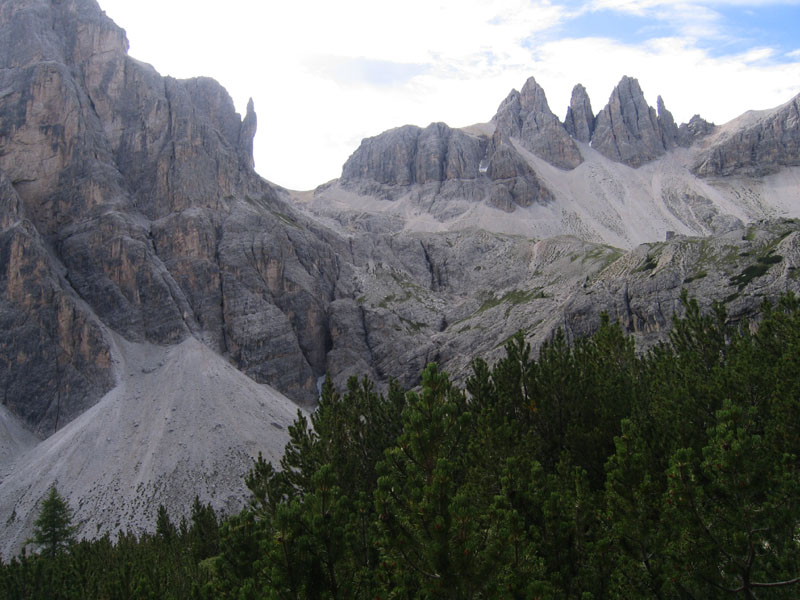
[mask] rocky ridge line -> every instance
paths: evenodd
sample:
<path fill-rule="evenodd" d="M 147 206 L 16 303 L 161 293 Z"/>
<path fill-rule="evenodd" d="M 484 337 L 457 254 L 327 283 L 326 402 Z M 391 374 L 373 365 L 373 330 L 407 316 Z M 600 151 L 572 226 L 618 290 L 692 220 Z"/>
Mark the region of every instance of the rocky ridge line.
<path fill-rule="evenodd" d="M 760 177 L 778 172 L 783 167 L 800 165 L 800 94 L 762 119 L 752 119 L 753 114 L 746 114 L 739 120 L 746 120 L 746 125 L 730 133 L 724 131 L 716 142 L 701 153 L 695 162 L 692 169 L 697 175 L 705 177 L 723 177 L 735 175 L 741 175 L 749 177 Z"/>
<path fill-rule="evenodd" d="M 700 118 L 679 129 L 660 96 L 657 110 L 648 106 L 637 80 L 626 76 L 614 89 L 607 105 L 597 116 L 593 114 L 589 97 L 582 85 L 575 85 L 565 122 L 561 123 L 550 109 L 544 91 L 532 76 L 519 91 L 513 89 L 500 105 L 488 127 L 476 133 L 451 129 L 442 123 L 432 124 L 423 130 L 414 126 L 405 126 L 364 140 L 343 167 L 341 181 L 344 187 L 359 193 L 393 200 L 403 195 L 409 187 L 435 182 L 441 185 L 424 193 L 445 198 L 456 196 L 467 197 L 507 211 L 536 204 L 547 204 L 555 198 L 553 192 L 516 149 L 515 144 L 559 169 L 571 171 L 585 161 L 576 141 L 588 144 L 611 160 L 635 167 L 648 163 L 679 145 L 689 145 L 708 132 Z"/>

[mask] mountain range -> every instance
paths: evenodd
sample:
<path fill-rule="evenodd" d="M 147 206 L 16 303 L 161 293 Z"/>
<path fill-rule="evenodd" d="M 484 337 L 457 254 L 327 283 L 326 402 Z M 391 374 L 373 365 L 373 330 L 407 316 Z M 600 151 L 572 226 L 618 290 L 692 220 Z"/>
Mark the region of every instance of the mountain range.
<path fill-rule="evenodd" d="M 290 191 L 263 179 L 254 170 L 252 144 L 258 122 L 252 100 L 242 117 L 224 88 L 209 78 L 176 80 L 129 56 L 125 33 L 91 0 L 0 0 L 0 415 L 0 552 L 11 556 L 28 535 L 40 501 L 53 483 L 71 504 L 83 536 L 153 527 L 158 504 L 184 515 L 194 494 L 222 510 L 235 510 L 246 498 L 242 478 L 257 452 L 276 462 L 296 412 L 312 409 L 326 372 L 340 388 L 351 375 L 368 376 L 382 386 L 392 377 L 413 388 L 424 365 L 435 360 L 457 379 L 467 374 L 472 357 L 498 358 L 508 338 L 520 330 L 536 349 L 560 328 L 570 340 L 597 329 L 604 312 L 623 325 L 643 350 L 664 339 L 684 287 L 705 305 L 723 301 L 731 319 L 757 318 L 761 302 L 800 288 L 800 95 L 770 111 L 750 112 L 720 127 L 696 116 L 678 127 L 662 99 L 650 108 L 636 79 L 623 77 L 597 115 L 583 86 L 576 86 L 563 123 L 549 108 L 544 91 L 532 78 L 508 95 L 488 122 L 457 130 L 442 123 L 400 127 L 364 140 L 345 164 L 340 178 L 307 192 Z"/>

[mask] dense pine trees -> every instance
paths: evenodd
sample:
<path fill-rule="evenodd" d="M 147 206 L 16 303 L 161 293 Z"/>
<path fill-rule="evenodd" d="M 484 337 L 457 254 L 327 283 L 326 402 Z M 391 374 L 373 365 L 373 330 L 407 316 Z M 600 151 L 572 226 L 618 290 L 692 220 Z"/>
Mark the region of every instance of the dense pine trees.
<path fill-rule="evenodd" d="M 164 510 L 158 510 L 155 535 L 75 543 L 64 552 L 18 557 L 0 569 L 0 596 L 11 598 L 468 598 L 797 598 L 800 586 L 800 302 L 788 295 L 775 307 L 764 305 L 759 325 L 729 323 L 720 306 L 703 315 L 696 302 L 684 298 L 686 317 L 676 321 L 669 341 L 640 356 L 618 326 L 605 321 L 596 334 L 569 347 L 559 335 L 534 358 L 520 335 L 507 342 L 506 357 L 492 367 L 477 359 L 462 390 L 433 364 L 424 369 L 419 389 L 406 393 L 393 384 L 386 395 L 377 394 L 369 381 L 352 379 L 340 395 L 327 380 L 318 408 L 309 419 L 299 414 L 279 470 L 259 458 L 246 481 L 251 494 L 247 509 L 220 522 L 211 508 L 194 501 L 190 522 L 174 526 Z"/>

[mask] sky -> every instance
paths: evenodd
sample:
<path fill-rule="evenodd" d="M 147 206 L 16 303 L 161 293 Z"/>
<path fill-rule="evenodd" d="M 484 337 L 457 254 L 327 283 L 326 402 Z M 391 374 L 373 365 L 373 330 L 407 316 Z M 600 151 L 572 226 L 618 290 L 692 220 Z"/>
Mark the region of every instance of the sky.
<path fill-rule="evenodd" d="M 131 56 L 153 65 L 161 74 L 181 78 L 210 75 L 226 87 L 241 114 L 252 96 L 259 123 L 254 145 L 256 169 L 264 178 L 290 189 L 308 190 L 339 176 L 343 164 L 364 138 L 407 124 L 422 126 L 441 120 L 456 128 L 490 120 L 503 99 L 532 76 L 544 88 L 551 110 L 563 120 L 574 84 L 581 83 L 587 88 L 595 114 L 603 108 L 616 84 L 625 75 L 637 78 L 651 106 L 660 94 L 679 124 L 697 114 L 720 125 L 747 111 L 777 107 L 800 92 L 800 0 L 592 0 L 588 2 L 533 0 L 209 0 L 97 0 L 109 16 L 127 32 Z"/>

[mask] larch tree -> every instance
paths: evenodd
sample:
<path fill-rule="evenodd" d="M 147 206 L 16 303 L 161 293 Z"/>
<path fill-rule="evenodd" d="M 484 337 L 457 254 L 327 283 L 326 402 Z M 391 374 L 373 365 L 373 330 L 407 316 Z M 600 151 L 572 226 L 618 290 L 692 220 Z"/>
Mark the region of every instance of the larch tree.
<path fill-rule="evenodd" d="M 52 485 L 48 495 L 42 503 L 40 513 L 34 524 L 34 533 L 30 541 L 37 545 L 42 550 L 42 554 L 52 558 L 56 556 L 60 551 L 70 546 L 74 541 L 75 527 L 72 523 L 72 511 L 67 503 L 58 492 L 56 487 Z"/>

